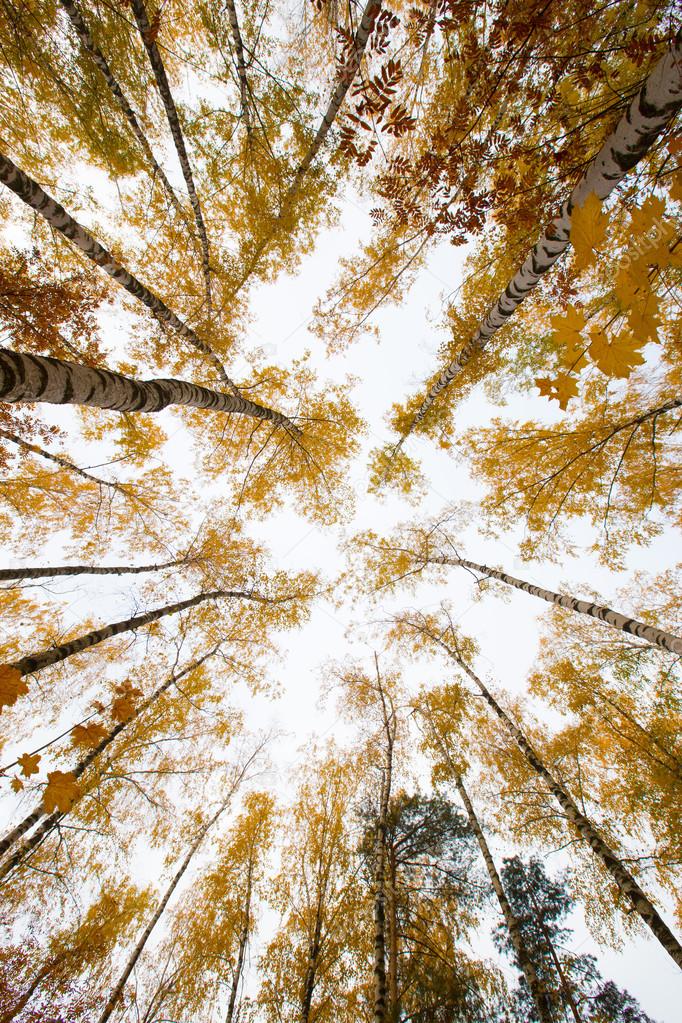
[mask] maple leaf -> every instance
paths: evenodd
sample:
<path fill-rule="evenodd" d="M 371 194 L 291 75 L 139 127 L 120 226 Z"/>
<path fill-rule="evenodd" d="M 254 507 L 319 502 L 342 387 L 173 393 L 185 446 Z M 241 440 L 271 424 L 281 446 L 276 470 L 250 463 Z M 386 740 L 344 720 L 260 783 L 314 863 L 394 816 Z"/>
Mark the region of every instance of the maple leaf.
<path fill-rule="evenodd" d="M 554 381 L 549 378 L 539 378 L 535 379 L 535 385 L 540 389 L 540 394 L 547 397 L 551 400 L 557 400 L 561 409 L 565 410 L 568 402 L 571 398 L 577 396 L 577 379 L 568 373 L 560 372 Z"/>
<path fill-rule="evenodd" d="M 643 340 L 658 342 L 658 328 L 661 324 L 659 313 L 657 297 L 649 292 L 645 308 L 635 303 L 628 313 L 628 323 L 634 335 Z"/>
<path fill-rule="evenodd" d="M 550 321 L 554 331 L 553 340 L 556 346 L 560 348 L 559 355 L 559 361 L 562 366 L 569 369 L 578 370 L 586 364 L 585 354 L 586 344 L 581 333 L 587 321 L 583 311 L 575 308 L 571 303 L 561 314 L 551 317 Z"/>
<path fill-rule="evenodd" d="M 565 411 L 570 398 L 577 396 L 578 391 L 576 378 L 567 373 L 558 373 L 554 385 L 555 394 L 552 397 L 557 400 L 561 409 Z"/>
<path fill-rule="evenodd" d="M 16 793 L 23 790 L 24 784 L 20 778 L 15 777 L 11 779 L 11 786 L 12 790 Z"/>
<path fill-rule="evenodd" d="M 71 731 L 70 735 L 73 746 L 83 746 L 89 748 L 94 748 L 108 735 L 108 731 L 105 726 L 97 722 L 93 722 L 86 724 L 77 724 Z"/>
<path fill-rule="evenodd" d="M 20 767 L 23 775 L 28 778 L 33 774 L 36 774 L 40 771 L 38 765 L 41 759 L 40 754 L 35 754 L 25 753 L 17 759 L 17 763 Z"/>
<path fill-rule="evenodd" d="M 128 720 L 132 717 L 135 711 L 135 706 L 136 698 L 142 696 L 142 691 L 132 686 L 128 681 L 116 687 L 116 692 L 120 695 L 112 702 L 111 709 L 111 714 L 116 721 L 121 722 Z"/>
<path fill-rule="evenodd" d="M 642 342 L 637 341 L 631 335 L 624 333 L 610 340 L 602 327 L 594 326 L 590 332 L 592 340 L 589 349 L 589 354 L 599 370 L 608 376 L 619 378 L 627 378 L 635 366 L 642 364 L 644 359 L 641 353 Z"/>
<path fill-rule="evenodd" d="M 43 794 L 43 807 L 47 813 L 52 813 L 55 809 L 62 813 L 68 812 L 80 794 L 80 789 L 76 779 L 72 772 L 53 771 L 48 773 L 48 782 Z"/>
<path fill-rule="evenodd" d="M 602 203 L 593 191 L 586 198 L 582 205 L 573 209 L 571 220 L 570 240 L 574 249 L 574 265 L 576 270 L 581 271 L 589 268 L 596 259 L 596 251 L 605 238 L 608 216 L 602 212 Z"/>
<path fill-rule="evenodd" d="M 16 701 L 20 695 L 24 695 L 28 690 L 28 685 L 24 680 L 20 671 L 8 664 L 0 665 L 0 709 L 4 706 L 12 706 Z"/>

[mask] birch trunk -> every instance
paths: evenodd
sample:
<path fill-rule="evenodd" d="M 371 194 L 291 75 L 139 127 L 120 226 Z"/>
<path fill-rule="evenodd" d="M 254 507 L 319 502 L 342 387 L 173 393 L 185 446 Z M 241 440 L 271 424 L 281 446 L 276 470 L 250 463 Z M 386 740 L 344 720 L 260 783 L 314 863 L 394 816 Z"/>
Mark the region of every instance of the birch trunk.
<path fill-rule="evenodd" d="M 123 412 L 156 413 L 172 404 L 246 416 L 271 422 L 282 427 L 291 435 L 300 436 L 299 428 L 284 415 L 237 395 L 229 395 L 193 384 L 171 378 L 165 379 L 138 380 L 113 371 L 95 368 L 54 358 L 25 354 L 0 348 L 0 400 L 13 403 L 43 401 L 54 404 L 77 404 Z M 25 442 L 17 441 L 37 453 L 43 453 Z M 104 481 L 88 476 L 100 483 Z"/>
<path fill-rule="evenodd" d="M 429 633 L 432 639 L 439 644 L 460 667 L 478 688 L 487 703 L 522 752 L 531 768 L 545 781 L 567 818 L 601 861 L 631 905 L 678 966 L 682 967 L 682 946 L 660 915 L 650 900 L 624 865 L 617 857 L 589 820 L 580 810 L 568 792 L 556 781 L 520 730 L 497 702 L 484 684 L 468 665 L 440 638 Z"/>
<path fill-rule="evenodd" d="M 357 74 L 371 33 L 382 6 L 383 0 L 368 0 L 359 25 L 355 33 L 352 53 L 342 69 L 327 108 L 312 142 L 296 170 L 294 178 L 282 201 L 279 213 L 273 222 L 271 228 L 257 246 L 236 286 L 232 291 L 231 298 L 235 297 L 255 270 L 278 231 L 280 222 L 293 205 L 304 182 L 307 173 L 328 136 L 345 98 Z"/>
<path fill-rule="evenodd" d="M 136 114 L 120 86 L 102 52 L 96 45 L 91 33 L 74 0 L 58 0 L 68 16 L 84 50 L 89 53 L 93 61 L 102 75 L 117 105 L 126 119 L 139 145 L 152 168 L 155 176 L 159 178 L 172 204 L 181 218 L 185 219 L 184 211 L 163 169 L 159 164 L 143 131 Z"/>
<path fill-rule="evenodd" d="M 398 997 L 398 928 L 396 898 L 397 869 L 394 851 L 391 847 L 389 851 L 388 861 L 389 865 L 388 926 L 389 947 L 388 952 L 388 978 L 387 989 L 388 1017 L 391 1023 L 397 1023 L 400 1019 L 400 1013 Z"/>
<path fill-rule="evenodd" d="M 396 453 L 407 437 L 423 419 L 438 396 L 477 353 L 482 350 L 569 246 L 572 211 L 583 203 L 589 194 L 594 193 L 602 200 L 609 196 L 624 177 L 648 151 L 682 107 L 682 31 L 678 33 L 670 48 L 648 77 L 643 86 L 562 207 L 558 216 L 541 236 L 503 293 L 455 358 L 442 372 L 430 389 L 410 426 L 395 448 Z"/>
<path fill-rule="evenodd" d="M 34 181 L 30 176 L 21 170 L 5 155 L 0 152 L 0 181 L 47 221 L 53 229 L 61 233 L 83 252 L 86 257 L 101 268 L 130 294 L 148 308 L 160 320 L 167 324 L 189 343 L 209 359 L 223 384 L 229 388 L 235 396 L 239 396 L 239 390 L 227 374 L 221 361 L 211 347 L 155 294 L 119 263 L 107 249 L 103 246 Z"/>
<path fill-rule="evenodd" d="M 460 775 L 456 775 L 455 784 L 466 810 L 470 826 L 475 835 L 485 863 L 491 883 L 497 897 L 517 960 L 527 984 L 541 1023 L 553 1023 L 553 1015 L 551 1011 L 551 1002 L 542 984 L 524 944 L 519 922 L 512 910 L 484 834 Z"/>
<path fill-rule="evenodd" d="M 253 861 L 250 857 L 248 867 L 246 900 L 244 914 L 244 924 L 240 938 L 237 961 L 231 987 L 226 1023 L 233 1023 L 238 991 L 243 969 L 245 955 L 250 933 L 250 922 L 252 886 Z"/>
<path fill-rule="evenodd" d="M 127 982 L 152 932 L 162 915 L 175 890 L 182 879 L 199 847 L 208 832 L 226 809 L 233 794 L 233 789 L 214 815 L 199 831 L 181 865 L 168 886 L 157 908 L 134 948 L 118 981 L 112 990 L 102 1013 L 99 1018 L 98 1023 L 105 1023 L 109 1020 L 117 1005 Z"/>
<path fill-rule="evenodd" d="M 154 691 L 150 696 L 135 707 L 130 717 L 116 724 L 102 740 L 77 763 L 71 772 L 76 780 L 80 778 L 88 768 L 128 726 L 149 708 L 161 695 L 182 678 L 197 668 L 217 652 L 217 646 L 206 654 L 192 662 L 180 672 L 173 674 Z M 0 855 L 3 855 L 46 814 L 41 801 L 31 813 L 0 841 Z M 31 839 L 32 844 L 25 844 L 19 852 L 18 858 L 14 857 L 0 868 L 0 880 L 29 853 L 64 814 L 58 812 L 51 815 L 41 828 L 39 837 L 37 832 Z"/>
<path fill-rule="evenodd" d="M 393 753 L 396 731 L 396 718 L 392 703 L 388 708 L 379 671 L 378 656 L 375 654 L 378 693 L 381 701 L 383 728 L 385 736 L 384 763 L 375 840 L 374 953 L 374 1023 L 386 1023 L 387 1014 L 391 1007 L 387 1003 L 386 948 L 386 884 L 387 822 L 392 783 Z"/>
<path fill-rule="evenodd" d="M 158 571 L 177 566 L 183 563 L 183 558 L 163 563 L 135 566 L 89 566 L 83 565 L 46 567 L 28 566 L 20 568 L 6 569 L 0 569 L 0 581 L 47 578 L 82 575 L 110 575 L 137 574 Z"/>
<path fill-rule="evenodd" d="M 670 633 L 624 615 L 605 606 L 581 600 L 572 596 L 560 594 L 540 587 L 496 569 L 459 558 L 437 557 L 428 557 L 430 563 L 464 568 L 478 573 L 487 578 L 493 578 L 551 603 L 594 618 L 614 628 L 636 637 L 670 652 L 682 655 L 682 639 Z"/>
<path fill-rule="evenodd" d="M 202 264 L 208 310 L 212 307 L 210 268 L 210 258 L 208 237 L 180 122 L 160 51 L 155 40 L 155 30 L 149 22 L 145 6 L 144 0 L 130 0 L 130 4 L 155 77 L 158 90 L 161 97 L 194 214 L 197 231 L 201 246 Z"/>
<path fill-rule="evenodd" d="M 207 601 L 233 597 L 267 603 L 268 599 L 257 594 L 244 591 L 219 589 L 200 593 L 188 599 L 160 607 L 140 615 L 128 618 L 92 631 L 73 640 L 24 657 L 10 664 L 24 676 L 36 673 L 53 664 L 58 663 L 98 644 L 116 635 L 138 629 L 170 615 L 177 614 Z"/>
<path fill-rule="evenodd" d="M 226 0 L 226 9 L 235 49 L 236 67 L 239 80 L 242 109 L 248 133 L 252 129 L 251 114 L 250 91 L 247 77 L 243 43 L 240 30 L 235 3 L 231 0 Z"/>

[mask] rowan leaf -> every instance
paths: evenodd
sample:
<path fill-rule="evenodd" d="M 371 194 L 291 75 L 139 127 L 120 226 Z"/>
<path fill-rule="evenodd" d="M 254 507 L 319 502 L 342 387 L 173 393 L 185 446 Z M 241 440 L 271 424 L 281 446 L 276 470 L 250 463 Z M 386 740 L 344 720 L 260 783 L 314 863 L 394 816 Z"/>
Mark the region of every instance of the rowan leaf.
<path fill-rule="evenodd" d="M 39 764 L 42 757 L 38 754 L 24 753 L 17 760 L 17 764 L 20 766 L 22 774 L 27 778 L 34 774 L 39 773 Z"/>
<path fill-rule="evenodd" d="M 19 670 L 8 664 L 4 664 L 0 666 L 0 709 L 4 706 L 12 706 L 20 696 L 28 692 L 28 685 Z"/>
<path fill-rule="evenodd" d="M 80 790 L 77 780 L 72 772 L 53 771 L 48 774 L 48 782 L 43 794 L 43 807 L 48 814 L 56 810 L 62 813 L 68 812 L 80 795 Z"/>
<path fill-rule="evenodd" d="M 573 210 L 571 220 L 570 240 L 574 250 L 574 266 L 576 270 L 581 271 L 588 269 L 595 262 L 597 250 L 604 240 L 609 217 L 602 210 L 602 204 L 596 194 L 591 192 L 582 204 Z"/>

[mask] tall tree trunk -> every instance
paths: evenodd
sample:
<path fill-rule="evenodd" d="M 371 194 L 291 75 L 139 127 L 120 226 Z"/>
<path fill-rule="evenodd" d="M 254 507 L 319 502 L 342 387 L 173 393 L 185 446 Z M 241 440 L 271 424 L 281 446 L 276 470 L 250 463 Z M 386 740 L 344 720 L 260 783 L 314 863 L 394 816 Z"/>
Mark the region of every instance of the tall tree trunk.
<path fill-rule="evenodd" d="M 519 922 L 512 910 L 484 834 L 477 817 L 461 776 L 456 775 L 455 781 L 458 792 L 466 810 L 470 826 L 475 835 L 485 863 L 491 883 L 499 903 L 518 963 L 523 973 L 541 1023 L 553 1023 L 553 1015 L 551 1009 L 551 1002 L 542 984 L 524 943 Z"/>
<path fill-rule="evenodd" d="M 119 979 L 110 994 L 104 1009 L 97 1023 L 107 1023 L 115 1009 L 127 982 L 154 928 L 158 922 L 175 890 L 189 866 L 194 856 L 206 835 L 227 808 L 239 782 L 235 782 L 227 797 L 213 816 L 199 831 L 178 870 L 172 879 L 148 924 L 134 948 Z"/>
<path fill-rule="evenodd" d="M 0 152 L 0 181 L 46 220 L 52 228 L 61 233 L 83 252 L 85 256 L 101 268 L 130 294 L 152 311 L 155 316 L 168 325 L 195 348 L 209 359 L 223 384 L 229 388 L 235 396 L 239 396 L 239 390 L 227 374 L 221 361 L 211 347 L 155 294 L 126 269 L 84 228 L 51 197 L 27 174 L 21 170 L 5 155 Z"/>
<path fill-rule="evenodd" d="M 139 380 L 114 372 L 43 356 L 31 355 L 0 349 L 0 401 L 21 403 L 39 401 L 57 404 L 79 404 L 122 412 L 131 411 L 149 413 L 158 412 L 170 405 L 178 405 L 246 416 L 271 422 L 283 428 L 291 435 L 300 436 L 299 428 L 284 415 L 236 395 L 229 395 L 193 384 L 171 378 L 165 379 Z M 43 454 L 32 445 L 30 450 Z M 106 482 L 94 477 L 89 477 L 101 483 Z M 120 484 L 107 484 L 119 488 Z"/>
<path fill-rule="evenodd" d="M 542 909 L 539 905 L 532 889 L 527 889 L 535 911 L 536 918 L 542 931 L 553 964 L 558 976 L 561 993 L 564 1003 L 569 1007 L 575 1023 L 583 1023 L 568 979 L 565 974 L 560 960 L 543 918 Z"/>
<path fill-rule="evenodd" d="M 92 763 L 110 746 L 112 742 L 142 714 L 157 701 L 159 697 L 182 678 L 200 666 L 217 652 L 219 644 L 201 657 L 196 659 L 179 672 L 171 674 L 150 696 L 135 707 L 130 717 L 117 723 L 101 741 L 84 756 L 74 767 L 71 772 L 76 780 L 80 778 Z M 50 815 L 41 828 L 22 848 L 17 856 L 13 857 L 0 867 L 0 879 L 6 876 L 45 836 L 54 825 L 64 814 L 58 812 Z M 5 836 L 0 842 L 0 855 L 3 855 L 46 814 L 41 800 L 31 813 Z"/>
<path fill-rule="evenodd" d="M 187 151 L 184 136 L 160 51 L 156 42 L 156 33 L 159 27 L 150 25 L 145 7 L 144 0 L 130 0 L 130 4 L 157 83 L 158 90 L 164 105 L 166 115 L 194 214 L 197 231 L 201 244 L 202 264 L 206 293 L 207 305 L 210 313 L 212 304 L 211 293 L 210 258 L 208 237 Z"/>
<path fill-rule="evenodd" d="M 648 151 L 682 106 L 682 32 L 679 32 L 670 48 L 648 77 L 643 86 L 562 207 L 559 215 L 545 231 L 505 290 L 455 358 L 442 372 L 430 389 L 409 427 L 394 449 L 395 454 L 413 430 L 423 419 L 438 396 L 477 353 L 481 351 L 569 246 L 572 214 L 575 207 L 581 205 L 592 192 L 604 200 Z"/>
<path fill-rule="evenodd" d="M 314 928 L 312 940 L 309 945 L 308 956 L 308 962 L 304 979 L 301 1007 L 300 1023 L 309 1023 L 321 945 L 322 919 L 322 905 L 323 895 L 321 891 L 317 902 Z"/>
<path fill-rule="evenodd" d="M 184 211 L 163 169 L 156 159 L 134 111 L 130 103 L 121 88 L 102 52 L 96 45 L 91 33 L 74 0 L 60 0 L 61 6 L 65 11 L 84 49 L 88 52 L 104 79 L 116 103 L 125 117 L 138 143 L 154 172 L 161 182 L 169 199 L 181 218 L 185 219 Z"/>
<path fill-rule="evenodd" d="M 11 667 L 17 669 L 23 676 L 36 673 L 51 665 L 62 661 L 121 633 L 132 631 L 157 621 L 166 616 L 177 614 L 207 601 L 233 597 L 265 603 L 270 603 L 269 599 L 258 594 L 239 590 L 223 590 L 219 589 L 200 593 L 188 599 L 163 606 L 142 614 L 99 628 L 70 641 L 24 657 L 10 664 Z"/>
<path fill-rule="evenodd" d="M 650 900 L 624 865 L 617 857 L 589 820 L 580 810 L 570 795 L 553 777 L 520 730 L 497 702 L 482 681 L 462 659 L 457 652 L 453 650 L 439 637 L 429 632 L 432 639 L 441 646 L 475 684 L 488 704 L 519 748 L 532 768 L 546 783 L 568 819 L 602 863 L 636 911 L 674 961 L 682 968 L 682 946 L 660 915 Z"/>
<path fill-rule="evenodd" d="M 20 568 L 0 569 L 0 580 L 14 580 L 46 578 L 81 575 L 110 575 L 137 574 L 158 571 L 177 566 L 183 563 L 184 559 L 176 559 L 169 562 L 137 566 L 88 566 L 84 565 L 45 567 L 29 566 Z"/>
<path fill-rule="evenodd" d="M 357 74 L 371 33 L 382 6 L 383 0 L 368 0 L 354 38 L 352 51 L 339 76 L 325 113 L 321 121 L 314 138 L 296 170 L 294 178 L 283 198 L 280 209 L 271 226 L 253 252 L 241 277 L 231 293 L 231 298 L 235 297 L 253 273 L 278 232 L 280 224 L 295 203 L 308 171 L 319 151 L 327 138 L 345 98 Z"/>
<path fill-rule="evenodd" d="M 239 80 L 242 111 L 248 132 L 252 131 L 250 91 L 247 77 L 243 43 L 235 4 L 233 0 L 226 0 L 226 8 L 235 50 L 236 67 Z"/>
<path fill-rule="evenodd" d="M 226 1023 L 233 1023 L 239 987 L 242 975 L 245 956 L 250 934 L 253 861 L 253 856 L 250 856 L 248 865 L 247 888 L 244 911 L 244 923 L 240 937 L 237 960 L 230 992 Z"/>
<path fill-rule="evenodd" d="M 397 869 L 394 851 L 392 847 L 388 851 L 388 872 L 389 876 L 388 895 L 388 976 L 387 990 L 388 1016 L 391 1023 L 397 1023 L 400 1019 L 400 1012 L 398 996 L 398 926 L 396 897 Z"/>
<path fill-rule="evenodd" d="M 572 596 L 560 594 L 540 587 L 496 569 L 469 561 L 465 559 L 433 556 L 428 558 L 429 563 L 460 567 L 477 572 L 486 577 L 490 577 L 549 602 L 579 613 L 590 616 L 614 628 L 634 636 L 670 652 L 682 655 L 682 639 L 670 633 L 624 615 L 605 606 L 581 600 Z"/>
<path fill-rule="evenodd" d="M 383 728 L 385 736 L 384 761 L 375 839 L 374 914 L 374 1023 L 386 1023 L 391 1008 L 387 1001 L 386 951 L 386 881 L 387 833 L 388 812 L 392 786 L 393 754 L 396 731 L 396 716 L 392 705 L 387 702 L 380 676 L 378 658 L 375 653 L 377 684 L 382 710 Z"/>

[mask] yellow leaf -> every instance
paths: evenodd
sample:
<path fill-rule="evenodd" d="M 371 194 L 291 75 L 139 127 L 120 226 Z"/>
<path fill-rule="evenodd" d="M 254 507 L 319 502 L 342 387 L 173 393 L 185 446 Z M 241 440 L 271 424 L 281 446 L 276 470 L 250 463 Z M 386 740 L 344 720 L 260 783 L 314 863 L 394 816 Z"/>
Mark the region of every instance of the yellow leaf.
<path fill-rule="evenodd" d="M 46 812 L 50 813 L 56 809 L 63 813 L 68 812 L 80 794 L 80 790 L 75 776 L 70 772 L 55 771 L 48 773 L 48 782 L 43 794 L 43 806 Z"/>
<path fill-rule="evenodd" d="M 629 308 L 637 299 L 636 294 L 641 285 L 639 276 L 632 272 L 637 270 L 631 265 L 620 267 L 615 279 L 614 291 L 621 308 Z M 648 282 L 646 280 L 646 274 L 644 274 L 645 287 Z"/>
<path fill-rule="evenodd" d="M 565 410 L 569 400 L 578 394 L 576 377 L 571 376 L 567 373 L 558 373 L 555 383 L 555 393 L 553 397 L 558 401 L 561 409 Z"/>
<path fill-rule="evenodd" d="M 579 272 L 588 268 L 595 262 L 597 248 L 604 242 L 608 220 L 607 215 L 602 212 L 602 203 L 593 191 L 587 197 L 581 206 L 574 208 L 571 219 L 570 239 L 574 249 L 574 266 Z"/>
<path fill-rule="evenodd" d="M 36 774 L 40 771 L 38 765 L 41 759 L 40 754 L 35 754 L 25 753 L 17 759 L 17 763 L 20 767 L 23 775 L 28 778 L 33 774 Z"/>
<path fill-rule="evenodd" d="M 557 378 L 553 381 L 548 378 L 536 378 L 535 385 L 539 388 L 541 396 L 546 396 L 553 400 L 557 400 L 561 409 L 565 410 L 568 402 L 571 398 L 577 395 L 577 379 L 567 373 L 562 372 L 557 374 Z"/>
<path fill-rule="evenodd" d="M 132 686 L 130 682 L 126 682 L 116 687 L 117 697 L 112 703 L 111 708 L 111 714 L 116 721 L 121 722 L 128 720 L 132 717 L 135 711 L 135 703 L 136 697 L 142 696 L 142 691 Z"/>
<path fill-rule="evenodd" d="M 83 746 L 89 748 L 95 748 L 108 734 L 108 730 L 100 723 L 93 722 L 86 724 L 79 724 L 74 727 L 70 733 L 71 741 L 74 746 Z"/>
<path fill-rule="evenodd" d="M 635 303 L 628 313 L 628 322 L 634 336 L 642 343 L 646 340 L 658 342 L 658 328 L 661 323 L 659 315 L 657 296 L 650 292 L 646 297 L 646 307 Z"/>
<path fill-rule="evenodd" d="M 669 194 L 672 199 L 677 202 L 682 203 L 682 170 L 677 169 L 672 176 L 672 182 L 669 190 Z"/>
<path fill-rule="evenodd" d="M 661 222 L 665 209 L 665 200 L 651 195 L 639 208 L 635 207 L 630 213 L 630 239 L 636 244 L 641 237 L 653 233 L 653 229 Z"/>
<path fill-rule="evenodd" d="M 14 704 L 19 696 L 28 692 L 28 685 L 24 680 L 20 671 L 8 664 L 4 664 L 0 666 L 0 709 L 4 706 L 10 706 Z"/>
<path fill-rule="evenodd" d="M 11 787 L 14 792 L 18 792 L 23 790 L 24 786 L 23 782 L 18 778 L 14 777 L 11 781 Z"/>
<path fill-rule="evenodd" d="M 558 355 L 560 365 L 571 370 L 580 370 L 586 363 L 585 354 L 586 343 L 582 337 L 581 332 L 586 323 L 586 317 L 582 311 L 569 304 L 561 314 L 553 316 L 550 321 L 554 330 L 553 341 L 559 350 Z"/>
<path fill-rule="evenodd" d="M 624 333 L 610 340 L 602 327 L 594 326 L 590 332 L 592 340 L 589 349 L 589 354 L 601 372 L 608 376 L 619 378 L 627 378 L 635 366 L 643 364 L 644 360 L 640 350 L 644 343 L 636 340 L 631 335 Z"/>

